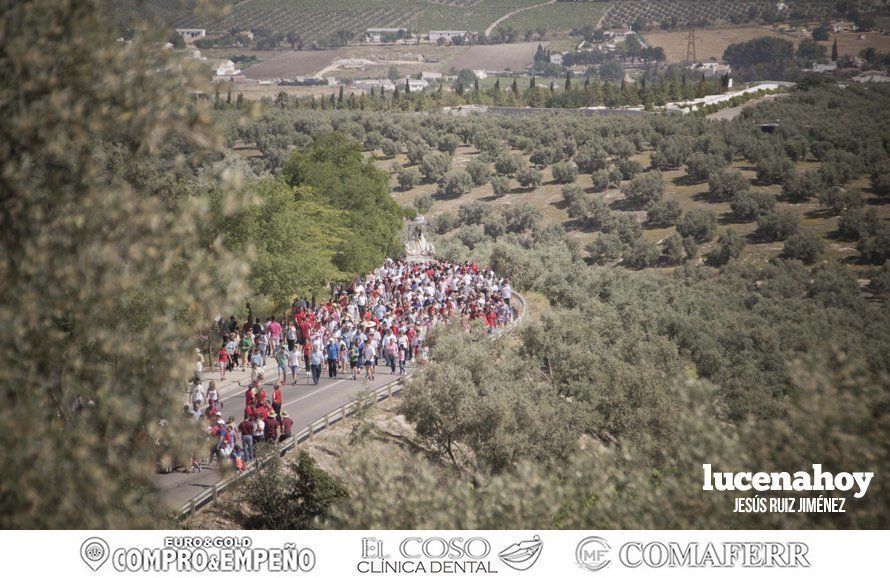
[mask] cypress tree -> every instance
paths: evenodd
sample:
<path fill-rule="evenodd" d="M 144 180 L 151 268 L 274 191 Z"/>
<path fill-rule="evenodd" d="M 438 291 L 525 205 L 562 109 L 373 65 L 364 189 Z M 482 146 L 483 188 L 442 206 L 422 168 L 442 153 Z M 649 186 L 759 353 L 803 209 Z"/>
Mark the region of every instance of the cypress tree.
<path fill-rule="evenodd" d="M 474 93 L 477 94 L 478 94 L 480 89 L 479 86 L 479 80 L 480 79 L 476 78 L 474 84 Z"/>
<path fill-rule="evenodd" d="M 513 91 L 514 96 L 518 96 L 518 86 L 516 77 L 514 75 L 513 80 L 511 87 L 512 93 Z"/>
<path fill-rule="evenodd" d="M 338 105 L 342 105 L 344 98 L 344 88 L 342 84 L 339 88 L 339 92 L 337 100 L 338 100 Z"/>
<path fill-rule="evenodd" d="M 530 78 L 529 88 L 532 89 L 536 88 L 536 79 L 534 75 Z"/>
<path fill-rule="evenodd" d="M 832 46 L 831 55 L 831 60 L 835 62 L 838 58 L 838 52 L 837 39 L 835 38 Z"/>

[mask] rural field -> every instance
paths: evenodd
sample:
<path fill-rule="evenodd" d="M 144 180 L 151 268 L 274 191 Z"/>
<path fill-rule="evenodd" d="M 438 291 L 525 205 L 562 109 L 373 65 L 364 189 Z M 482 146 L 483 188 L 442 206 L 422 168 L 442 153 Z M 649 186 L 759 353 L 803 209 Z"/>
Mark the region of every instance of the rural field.
<path fill-rule="evenodd" d="M 725 49 L 731 44 L 768 36 L 793 40 L 796 44 L 798 40 L 787 35 L 780 34 L 768 28 L 759 26 L 748 26 L 744 27 L 711 28 L 695 30 L 696 54 L 698 61 L 706 61 L 712 58 L 721 61 Z M 688 30 L 667 32 L 648 32 L 643 34 L 645 41 L 653 47 L 663 47 L 668 62 L 675 63 L 681 62 L 685 59 L 687 47 Z"/>
<path fill-rule="evenodd" d="M 212 18 L 172 6 L 158 15 L 180 27 L 203 27 L 213 31 L 227 31 L 233 28 L 244 29 L 267 27 L 276 32 L 297 32 L 309 43 L 320 40 L 340 30 L 347 30 L 357 35 L 371 27 L 405 27 L 413 31 L 446 30 L 456 29 L 481 32 L 501 17 L 521 7 L 539 5 L 542 0 L 363 0 L 359 2 L 348 0 L 245 0 L 231 5 L 226 14 Z M 554 30 L 562 27 L 571 28 L 567 15 L 574 12 L 559 3 L 536 10 L 538 22 Z M 604 12 L 605 3 L 598 2 L 577 10 L 591 14 Z"/>
<path fill-rule="evenodd" d="M 564 32 L 587 25 L 597 28 L 609 6 L 608 2 L 558 2 L 544 5 L 520 12 L 504 20 L 499 26 L 508 26 L 512 27 L 521 34 L 527 30 L 533 30 L 543 26 L 549 33 Z"/>
<path fill-rule="evenodd" d="M 516 70 L 531 67 L 538 42 L 463 46 L 407 45 L 389 46 L 350 46 L 331 50 L 267 52 L 268 58 L 246 69 L 245 74 L 250 79 L 268 79 L 318 75 L 349 79 L 355 77 L 385 77 L 390 66 L 395 66 L 402 75 L 411 75 L 424 71 L 447 73 L 465 68 L 491 70 Z M 344 59 L 360 59 L 374 61 L 375 65 L 362 65 L 362 69 L 350 69 L 337 66 L 337 61 Z M 216 50 L 216 54 L 229 54 L 234 51 Z"/>
<path fill-rule="evenodd" d="M 538 46 L 539 42 L 526 42 L 509 44 L 472 46 L 458 52 L 450 62 L 449 68 L 453 67 L 458 70 L 465 68 L 472 69 L 494 70 L 519 69 L 529 67 L 533 64 L 534 53 Z"/>
<path fill-rule="evenodd" d="M 854 56 L 859 55 L 862 50 L 869 48 L 875 48 L 878 52 L 885 53 L 890 52 L 890 35 L 872 31 L 867 33 L 845 32 L 836 34 L 832 33 L 829 41 L 819 43 L 826 46 L 829 55 L 834 38 L 837 39 L 838 49 L 839 56 Z"/>

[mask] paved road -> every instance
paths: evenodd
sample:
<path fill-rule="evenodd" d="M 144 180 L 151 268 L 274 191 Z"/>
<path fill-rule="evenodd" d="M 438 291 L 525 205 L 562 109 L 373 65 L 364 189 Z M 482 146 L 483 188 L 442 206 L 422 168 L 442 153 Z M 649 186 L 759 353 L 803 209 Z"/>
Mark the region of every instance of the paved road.
<path fill-rule="evenodd" d="M 383 386 L 398 379 L 398 372 L 393 376 L 387 367 L 379 364 L 375 381 L 366 381 L 360 376 L 354 382 L 348 373 L 344 378 L 328 379 L 326 369 L 318 385 L 313 385 L 309 376 L 298 376 L 298 384 L 283 386 L 283 407 L 294 421 L 293 431 L 296 432 L 355 398 L 362 391 Z M 189 474 L 180 469 L 167 474 L 155 474 L 154 479 L 156 486 L 163 490 L 165 502 L 171 507 L 178 508 L 221 479 L 221 473 L 215 467 L 204 468 L 202 472 Z M 237 423 L 242 420 L 244 411 L 246 386 L 232 382 L 223 386 L 220 391 L 223 402 L 223 417 L 235 416 Z M 270 376 L 263 385 L 270 400 L 275 380 L 275 368 L 268 365 L 265 374 Z M 410 373 L 416 368 L 410 364 L 406 370 Z"/>

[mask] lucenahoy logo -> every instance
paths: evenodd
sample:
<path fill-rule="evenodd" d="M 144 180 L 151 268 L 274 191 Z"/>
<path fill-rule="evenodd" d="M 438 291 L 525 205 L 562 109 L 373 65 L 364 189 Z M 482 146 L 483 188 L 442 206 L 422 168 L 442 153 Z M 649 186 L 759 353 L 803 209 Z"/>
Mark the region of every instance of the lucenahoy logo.
<path fill-rule="evenodd" d="M 543 544 L 540 538 L 536 535 L 532 540 L 523 541 L 510 545 L 499 553 L 499 559 L 514 570 L 525 571 L 532 567 L 537 561 L 541 553 Z"/>

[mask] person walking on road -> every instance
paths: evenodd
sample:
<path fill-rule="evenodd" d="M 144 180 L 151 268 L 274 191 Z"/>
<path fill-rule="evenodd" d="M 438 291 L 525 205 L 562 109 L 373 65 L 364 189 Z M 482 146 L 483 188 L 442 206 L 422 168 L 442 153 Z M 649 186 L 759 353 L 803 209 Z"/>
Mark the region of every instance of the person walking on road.
<path fill-rule="evenodd" d="M 309 357 L 309 361 L 312 379 L 314 385 L 318 385 L 324 360 L 324 356 L 319 346 L 315 346 Z"/>
<path fill-rule="evenodd" d="M 272 404 L 275 414 L 280 416 L 283 398 L 282 392 L 280 388 L 280 384 L 275 383 L 273 391 Z"/>
<path fill-rule="evenodd" d="M 295 345 L 290 348 L 288 355 L 288 360 L 291 372 L 292 377 L 292 381 L 291 385 L 295 386 L 297 382 L 297 373 L 299 369 L 300 353 Z"/>
<path fill-rule="evenodd" d="M 283 345 L 279 345 L 276 352 L 275 356 L 277 364 L 277 372 L 276 379 L 278 383 L 285 384 L 287 379 L 287 367 L 289 360 L 288 352 L 285 349 Z"/>
<path fill-rule="evenodd" d="M 337 367 L 339 360 L 339 347 L 333 339 L 329 339 L 327 347 L 328 374 L 330 379 L 335 379 L 337 376 Z"/>
<path fill-rule="evenodd" d="M 229 364 L 230 360 L 227 348 L 226 348 L 225 344 L 218 350 L 218 363 L 220 368 L 221 374 L 221 380 L 225 380 L 226 371 Z"/>
<path fill-rule="evenodd" d="M 241 445 L 243 449 L 245 461 L 252 461 L 255 457 L 253 438 L 254 423 L 250 418 L 246 417 L 240 424 L 238 428 L 241 438 Z"/>

